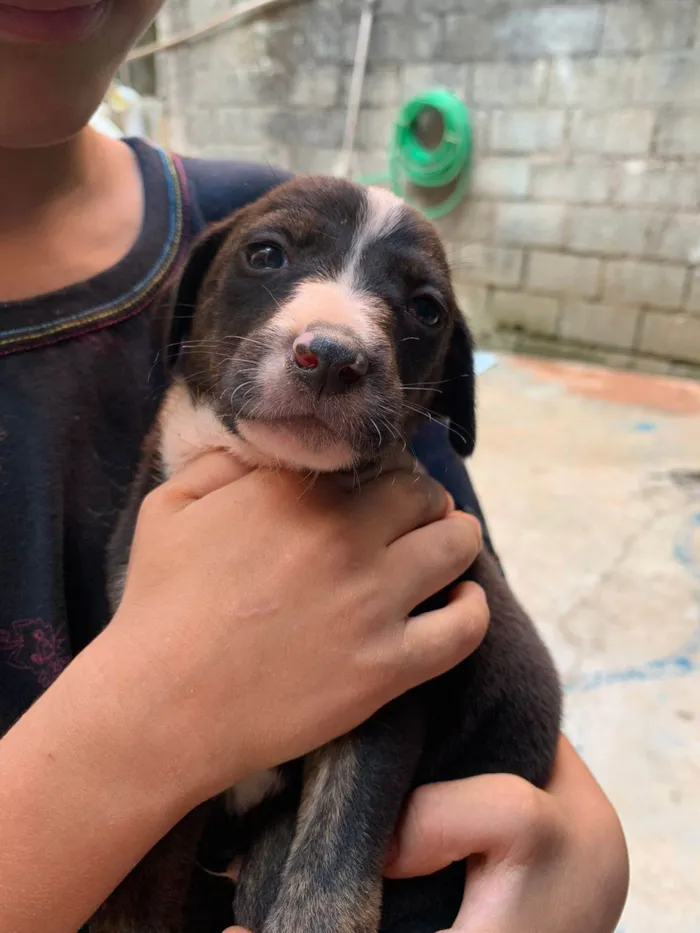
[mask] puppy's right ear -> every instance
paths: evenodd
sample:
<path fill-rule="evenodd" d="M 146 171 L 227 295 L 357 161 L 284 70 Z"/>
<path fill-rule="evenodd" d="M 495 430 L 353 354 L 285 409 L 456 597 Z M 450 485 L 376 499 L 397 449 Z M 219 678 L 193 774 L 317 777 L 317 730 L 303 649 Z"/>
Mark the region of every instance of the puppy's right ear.
<path fill-rule="evenodd" d="M 231 227 L 230 222 L 224 221 L 207 228 L 194 243 L 182 269 L 173 285 L 166 301 L 163 315 L 164 357 L 167 368 L 171 370 L 177 362 L 182 346 L 190 332 L 193 318 L 203 282 Z"/>
<path fill-rule="evenodd" d="M 460 313 L 455 323 L 444 367 L 441 394 L 436 398 L 435 411 L 449 419 L 449 437 L 453 447 L 461 458 L 470 457 L 474 450 L 476 430 L 474 358 L 473 340 L 465 320 Z"/>

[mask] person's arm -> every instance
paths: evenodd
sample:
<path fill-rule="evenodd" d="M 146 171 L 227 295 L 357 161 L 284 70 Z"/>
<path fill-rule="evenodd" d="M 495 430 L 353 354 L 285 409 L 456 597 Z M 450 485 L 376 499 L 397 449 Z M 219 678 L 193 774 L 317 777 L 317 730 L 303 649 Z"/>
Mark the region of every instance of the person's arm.
<path fill-rule="evenodd" d="M 393 697 L 454 665 L 478 646 L 486 628 L 488 614 L 482 590 L 461 586 L 446 609 L 408 619 L 410 610 L 464 572 L 479 551 L 478 523 L 445 513 L 450 504 L 437 483 L 408 471 L 376 479 L 358 495 L 339 492 L 321 481 L 302 497 L 303 478 L 243 470 L 224 453 L 205 456 L 148 498 L 139 518 L 123 601 L 111 624 L 70 666 L 0 741 L 0 930 L 17 933 L 75 933 L 148 849 L 191 808 L 251 773 L 298 756 L 353 728 Z"/>
<path fill-rule="evenodd" d="M 627 896 L 629 876 L 628 856 L 623 832 L 614 809 L 580 757 L 565 738 L 561 738 L 554 773 L 547 790 L 538 790 L 515 776 L 489 775 L 419 789 L 412 797 L 398 833 L 387 876 L 402 878 L 433 873 L 455 861 L 468 858 L 467 882 L 462 908 L 453 929 L 462 933 L 614 933 Z"/>
<path fill-rule="evenodd" d="M 149 718 L 145 692 L 134 680 L 133 670 L 121 646 L 106 639 L 105 644 L 85 651 L 0 741 L 0 930 L 74 933 L 139 859 L 186 813 L 193 800 L 186 794 L 186 786 Z M 109 677 L 100 672 L 101 665 L 110 667 Z"/>

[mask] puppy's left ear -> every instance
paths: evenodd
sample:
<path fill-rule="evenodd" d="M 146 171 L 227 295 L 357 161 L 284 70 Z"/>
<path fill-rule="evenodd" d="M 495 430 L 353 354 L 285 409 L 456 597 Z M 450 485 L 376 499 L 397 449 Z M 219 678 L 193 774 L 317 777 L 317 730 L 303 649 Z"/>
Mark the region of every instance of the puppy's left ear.
<path fill-rule="evenodd" d="M 437 396 L 434 406 L 435 411 L 449 420 L 449 435 L 452 446 L 461 457 L 469 457 L 473 452 L 476 440 L 475 387 L 473 341 L 466 323 L 460 314 L 453 331 L 447 354 L 440 385 L 441 393 Z"/>
<path fill-rule="evenodd" d="M 162 333 L 164 337 L 164 357 L 167 365 L 171 370 L 177 361 L 183 343 L 190 332 L 192 323 L 201 289 L 207 274 L 226 238 L 231 227 L 227 220 L 210 227 L 196 240 L 186 261 L 166 300 L 162 321 Z"/>

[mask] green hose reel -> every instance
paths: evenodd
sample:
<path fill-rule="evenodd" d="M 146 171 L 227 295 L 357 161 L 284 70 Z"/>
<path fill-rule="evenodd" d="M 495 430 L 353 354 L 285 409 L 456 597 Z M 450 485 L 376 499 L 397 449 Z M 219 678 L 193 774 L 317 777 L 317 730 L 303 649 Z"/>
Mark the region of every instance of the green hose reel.
<path fill-rule="evenodd" d="M 407 201 L 407 185 L 433 190 L 454 185 L 453 189 L 443 202 L 433 206 L 420 208 L 430 219 L 439 219 L 450 213 L 464 198 L 468 185 L 472 151 L 472 127 L 468 111 L 463 101 L 445 89 L 432 89 L 417 95 L 403 105 L 394 124 L 388 154 L 388 174 L 358 179 L 363 184 L 389 184 L 396 195 Z M 421 136 L 421 121 L 430 114 L 440 117 L 442 133 L 435 146 L 429 147 Z"/>

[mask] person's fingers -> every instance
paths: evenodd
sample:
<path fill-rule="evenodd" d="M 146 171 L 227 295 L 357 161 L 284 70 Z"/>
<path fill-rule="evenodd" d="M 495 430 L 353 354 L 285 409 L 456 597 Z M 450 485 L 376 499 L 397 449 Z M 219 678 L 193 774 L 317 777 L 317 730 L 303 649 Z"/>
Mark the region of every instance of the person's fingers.
<path fill-rule="evenodd" d="M 477 649 L 487 630 L 489 614 L 484 591 L 476 583 L 468 582 L 456 587 L 451 601 L 443 608 L 409 618 L 405 624 L 402 636 L 401 656 L 404 668 L 401 675 L 406 681 L 406 690 L 434 678 L 450 670 Z"/>
<path fill-rule="evenodd" d="M 379 531 L 385 544 L 390 545 L 416 529 L 426 526 L 446 516 L 453 505 L 452 499 L 441 485 L 424 472 L 411 473 L 404 471 L 394 471 L 378 477 L 362 489 L 362 494 L 353 501 L 353 516 L 356 521 Z M 381 515 L 381 522 L 376 521 Z"/>
<path fill-rule="evenodd" d="M 243 477 L 252 469 L 224 451 L 210 451 L 198 457 L 156 490 L 160 497 L 171 503 L 176 510 L 184 507 Z"/>
<path fill-rule="evenodd" d="M 407 581 L 406 596 L 406 615 L 414 610 L 418 605 L 458 579 L 472 564 L 482 548 L 482 534 L 480 524 L 476 518 L 463 512 L 458 511 L 450 513 L 444 518 L 410 532 L 389 546 L 387 557 L 387 573 L 405 574 L 405 567 L 418 568 Z"/>
<path fill-rule="evenodd" d="M 452 863 L 478 854 L 492 857 L 525 857 L 525 851 L 540 841 L 547 828 L 547 795 L 520 778 L 510 775 L 485 775 L 447 783 L 428 785 L 417 790 L 411 797 L 397 832 L 384 874 L 392 878 L 408 878 L 431 874 Z"/>

